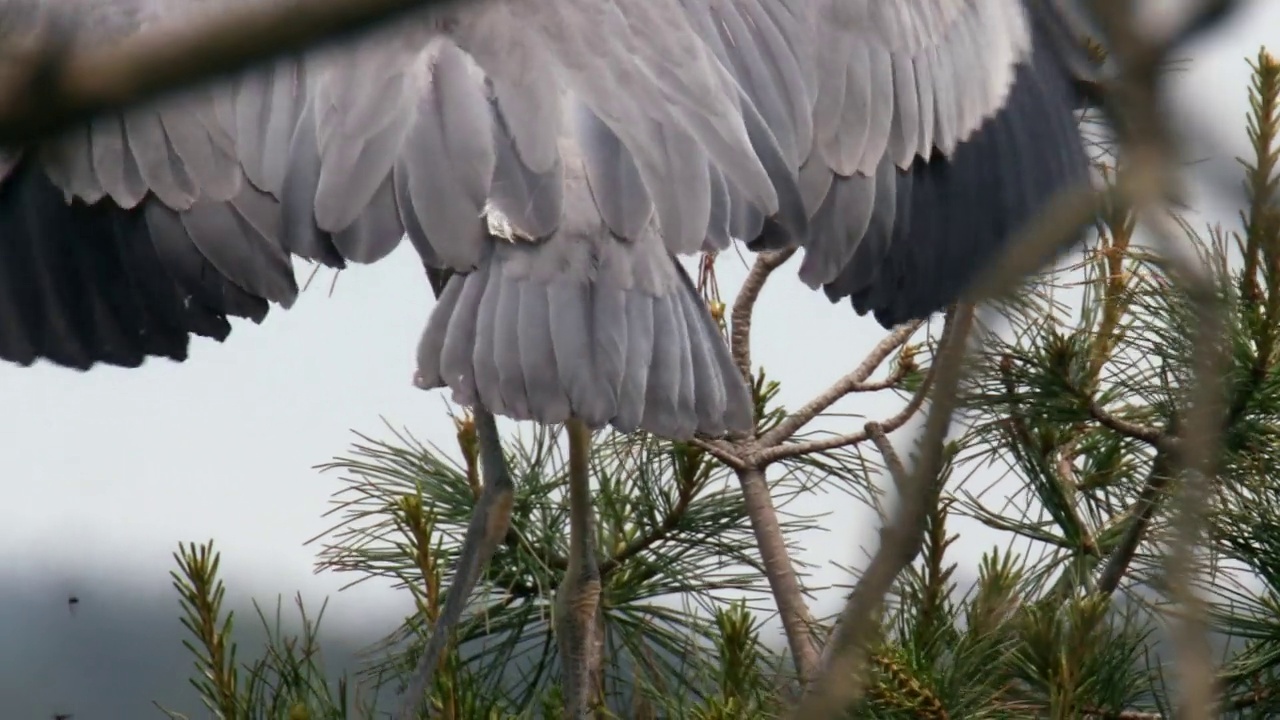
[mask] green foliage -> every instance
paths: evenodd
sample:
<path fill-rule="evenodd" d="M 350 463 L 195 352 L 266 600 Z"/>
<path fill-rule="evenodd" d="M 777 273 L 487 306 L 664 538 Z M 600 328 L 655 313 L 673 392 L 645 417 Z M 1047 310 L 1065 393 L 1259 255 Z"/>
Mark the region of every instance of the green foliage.
<path fill-rule="evenodd" d="M 1143 240 L 1130 209 L 1112 204 L 1099 217 L 1098 237 L 1081 264 L 1033 281 L 1033 291 L 1002 307 L 1005 324 L 988 328 L 961 394 L 963 420 L 930 504 L 920 557 L 899 576 L 869 648 L 870 683 L 849 718 L 1121 718 L 1151 720 L 1169 717 L 1178 693 L 1165 640 L 1171 611 L 1162 567 L 1171 543 L 1167 496 L 1175 485 L 1192 378 L 1193 302 Z M 713 719 L 782 717 L 796 689 L 794 659 L 762 631 L 763 615 L 776 609 L 740 487 L 712 444 L 686 444 L 602 431 L 591 450 L 605 650 L 596 717 Z M 279 608 L 263 656 L 247 665 L 238 661 L 213 546 L 183 547 L 174 576 L 196 666 L 195 688 L 218 718 L 368 718 L 379 690 L 398 691 L 440 609 L 481 484 L 474 423 L 459 417 L 455 454 L 397 431 L 386 441 L 362 436 L 348 455 L 322 467 L 341 476 L 332 528 L 319 539 L 321 568 L 353 574 L 353 583 L 381 577 L 412 593 L 417 611 L 376 648 L 353 682 L 325 680 L 316 640 L 320 617 L 310 622 L 298 601 L 304 632 L 298 637 L 281 634 Z M 1240 233 L 1180 225 L 1184 240 L 1210 270 L 1227 315 L 1224 442 L 1216 467 L 1200 577 L 1221 656 L 1217 664 L 1223 718 L 1275 717 L 1280 709 L 1280 358 L 1280 63 L 1261 52 L 1255 60 L 1249 128 L 1254 154 L 1243 169 L 1247 200 Z M 558 431 L 533 427 L 510 436 L 505 447 L 517 489 L 510 531 L 488 567 L 432 691 L 437 716 L 452 718 L 558 717 L 561 707 L 552 597 L 566 570 L 567 462 Z M 860 502 L 880 508 L 873 482 L 879 469 L 859 445 L 866 436 L 765 462 L 776 506 L 833 480 Z M 905 335 L 886 381 L 857 390 L 887 389 L 912 398 L 931 378 L 932 341 L 908 345 Z M 753 378 L 760 438 L 793 416 L 777 402 L 779 384 L 759 370 Z M 956 536 L 979 525 L 1006 533 L 1012 541 L 973 558 L 957 557 Z M 784 516 L 778 528 L 788 544 L 817 521 Z M 706 262 L 700 278 L 718 321 L 725 311 Z"/>
<path fill-rule="evenodd" d="M 194 638 L 183 643 L 193 655 L 197 674 L 190 679 L 213 717 L 240 720 L 345 720 L 352 717 L 371 717 L 371 705 L 363 703 L 349 693 L 345 674 L 332 684 L 324 672 L 318 638 L 324 607 L 311 619 L 300 596 L 295 599 L 301 626 L 301 635 L 284 633 L 279 598 L 271 621 L 255 601 L 254 610 L 268 637 L 262 656 L 249 663 L 237 664 L 237 647 L 233 639 L 233 612 L 223 612 L 225 588 L 219 576 L 220 557 L 211 542 L 204 544 L 183 544 L 174 555 L 179 570 L 171 573 L 183 612 L 181 622 Z M 188 716 L 161 707 L 170 720 L 185 720 Z"/>

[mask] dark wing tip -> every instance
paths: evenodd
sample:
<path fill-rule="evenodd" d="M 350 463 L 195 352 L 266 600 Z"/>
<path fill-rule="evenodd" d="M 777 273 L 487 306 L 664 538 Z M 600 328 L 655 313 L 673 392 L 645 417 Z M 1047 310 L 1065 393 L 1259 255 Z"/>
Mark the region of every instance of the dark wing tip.
<path fill-rule="evenodd" d="M 207 291 L 231 284 L 223 277 L 201 277 L 205 292 L 196 294 L 181 285 L 158 256 L 140 209 L 124 210 L 105 200 L 90 206 L 77 202 L 68 205 L 62 193 L 33 161 L 23 160 L 0 185 L 0 359 L 26 366 L 43 359 L 62 366 L 84 370 L 100 364 L 136 368 L 151 356 L 185 361 L 191 334 L 224 340 L 230 332 L 229 316 L 243 316 L 259 322 L 266 314 L 267 302 L 226 286 L 220 294 Z"/>
<path fill-rule="evenodd" d="M 1031 62 L 1019 66 L 1006 104 L 947 159 L 937 152 L 927 161 L 918 157 L 909 171 L 897 173 L 896 206 L 891 228 L 873 222 L 855 254 L 837 278 L 823 287 L 832 302 L 848 296 L 858 314 L 871 313 L 886 329 L 913 319 L 924 318 L 958 301 L 976 278 L 1007 246 L 1013 235 L 1039 212 L 1055 193 L 1089 180 L 1089 166 L 1074 116 L 1075 98 L 1069 74 L 1041 41 Z"/>

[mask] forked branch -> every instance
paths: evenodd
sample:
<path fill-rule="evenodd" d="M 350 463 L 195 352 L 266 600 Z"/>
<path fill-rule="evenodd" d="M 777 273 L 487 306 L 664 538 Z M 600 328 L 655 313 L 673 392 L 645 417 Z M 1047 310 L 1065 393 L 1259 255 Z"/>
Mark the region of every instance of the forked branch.
<path fill-rule="evenodd" d="M 760 438 L 760 444 L 765 447 L 772 447 L 791 437 L 804 426 L 841 399 L 852 393 L 883 389 L 897 383 L 893 382 L 868 386 L 868 379 L 894 351 L 905 345 L 912 335 L 925 323 L 922 319 L 898 327 L 879 342 L 855 369 L 835 382 L 830 387 L 780 423 Z"/>

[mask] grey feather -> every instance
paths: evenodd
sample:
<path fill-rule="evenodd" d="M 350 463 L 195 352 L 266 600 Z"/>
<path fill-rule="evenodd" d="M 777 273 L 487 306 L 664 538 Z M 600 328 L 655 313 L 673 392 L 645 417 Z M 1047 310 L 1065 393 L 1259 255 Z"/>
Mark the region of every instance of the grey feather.
<path fill-rule="evenodd" d="M 477 315 L 475 340 L 471 356 L 471 363 L 474 370 L 474 378 L 480 401 L 485 408 L 496 414 L 509 415 L 510 411 L 503 398 L 496 354 L 496 336 L 497 314 L 505 281 L 500 272 L 489 272 L 487 276 Z"/>
<path fill-rule="evenodd" d="M 731 70 L 771 131 L 783 155 L 793 167 L 798 167 L 800 162 L 797 130 L 790 109 L 781 94 L 777 79 L 766 66 L 767 59 L 755 36 L 744 21 L 737 3 L 723 3 L 715 15 Z"/>
<path fill-rule="evenodd" d="M 654 309 L 656 302 L 654 298 L 644 292 L 632 292 L 626 294 L 626 329 L 627 333 L 625 370 L 619 393 L 619 413 L 614 425 L 622 432 L 633 432 L 641 427 L 649 413 L 646 403 L 650 372 L 655 356 L 655 330 Z"/>
<path fill-rule="evenodd" d="M 649 194 L 654 203 L 663 241 L 668 251 L 678 254 L 690 254 L 698 251 L 705 239 L 711 211 L 711 189 L 706 156 L 693 136 L 674 128 L 664 128 L 662 132 L 663 149 L 665 153 L 666 175 L 645 177 L 645 184 L 650 190 Z M 641 169 L 642 178 L 650 172 L 646 169 Z"/>
<path fill-rule="evenodd" d="M 346 263 L 335 246 L 329 233 L 321 230 L 316 222 L 314 210 L 322 165 L 315 133 L 315 109 L 308 104 L 303 110 L 291 142 L 289 154 L 290 160 L 281 188 L 282 233 L 289 247 L 302 256 L 335 267 L 341 267 Z"/>
<path fill-rule="evenodd" d="M 616 388 L 604 387 L 595 369 L 591 309 L 591 289 L 585 281 L 573 282 L 566 278 L 548 286 L 547 293 L 550 306 L 550 330 L 560 382 L 567 392 L 572 413 L 590 427 L 598 428 L 609 422 L 616 413 Z"/>
<path fill-rule="evenodd" d="M 933 151 L 935 139 L 935 86 L 937 81 L 934 75 L 936 70 L 933 64 L 933 57 L 937 48 L 931 45 L 921 49 L 911 60 L 915 76 L 915 86 L 917 101 L 918 118 L 917 125 L 918 130 L 915 153 L 922 158 L 929 158 Z"/>
<path fill-rule="evenodd" d="M 493 352 L 498 373 L 499 388 L 503 402 L 510 416 L 518 420 L 529 420 L 533 418 L 525 383 L 525 378 L 518 333 L 523 282 L 515 281 L 503 275 L 499 275 L 502 286 L 498 304 L 495 311 Z"/>
<path fill-rule="evenodd" d="M 695 305 L 688 293 L 680 293 L 678 305 L 683 315 L 683 325 L 690 349 L 690 362 L 686 367 L 690 372 L 692 396 L 692 409 L 698 420 L 698 429 L 712 435 L 722 435 L 725 430 L 725 418 L 726 394 L 724 386 L 725 381 L 721 376 L 715 364 L 710 346 L 712 342 L 724 344 L 723 338 L 718 335 L 712 337 L 708 336 L 701 322 L 700 315 L 706 312 L 705 303 L 699 302 Z"/>
<path fill-rule="evenodd" d="M 648 224 L 653 214 L 653 207 L 636 163 L 617 135 L 587 106 L 577 102 L 575 111 L 576 135 L 581 147 L 593 198 L 602 218 L 614 233 L 622 238 L 633 239 L 639 236 Z"/>
<path fill-rule="evenodd" d="M 443 351 L 452 317 L 456 309 L 466 282 L 466 275 L 454 275 L 448 282 L 434 305 L 418 346 L 417 385 L 424 389 L 442 387 L 446 385 L 442 368 Z"/>
<path fill-rule="evenodd" d="M 600 409 L 606 420 L 615 420 L 620 408 L 620 395 L 624 380 L 628 353 L 627 302 L 627 292 L 615 280 L 597 276 L 597 281 L 591 289 L 590 325 L 592 336 L 592 352 L 595 376 L 605 408 Z"/>
<path fill-rule="evenodd" d="M 895 117 L 891 127 L 889 150 L 891 157 L 899 167 L 905 169 L 909 167 L 917 153 L 919 136 L 920 116 L 919 100 L 916 87 L 916 73 L 910 57 L 895 53 L 892 57 L 892 74 L 893 80 Z"/>
<path fill-rule="evenodd" d="M 641 427 L 662 437 L 680 438 L 685 424 L 680 418 L 683 362 L 682 355 L 687 355 L 688 347 L 680 345 L 677 324 L 684 321 L 677 316 L 670 297 L 657 297 L 653 301 L 654 334 L 653 353 L 645 394 L 645 412 Z"/>
<path fill-rule="evenodd" d="M 711 200 L 708 225 L 705 242 L 702 248 L 703 252 L 718 252 L 728 249 L 732 243 L 732 237 L 730 233 L 731 198 L 728 186 L 718 168 L 709 167 L 710 195 Z"/>
<path fill-rule="evenodd" d="M 747 433 L 754 428 L 754 403 L 750 389 L 743 379 L 720 329 L 705 306 L 700 302 L 694 312 L 704 333 L 724 398 L 724 409 L 721 421 L 726 432 Z M 698 297 L 696 287 L 687 273 L 680 272 L 679 276 L 687 297 Z"/>
<path fill-rule="evenodd" d="M 143 184 L 152 190 L 163 203 L 174 209 L 185 209 L 190 207 L 201 194 L 201 190 L 179 162 L 174 158 L 159 114 L 144 109 L 131 111 L 124 116 L 124 127 L 130 151 L 135 160 Z"/>
<path fill-rule="evenodd" d="M 523 234 L 536 239 L 550 237 L 560 225 L 564 199 L 563 176 L 563 164 L 558 155 L 551 168 L 541 172 L 535 171 L 524 164 L 517 151 L 514 138 L 497 105 L 493 105 L 494 119 L 493 128 L 496 157 L 490 192 L 489 203 Z"/>
<path fill-rule="evenodd" d="M 813 91 L 807 84 L 805 73 L 794 49 L 788 44 L 787 35 L 795 31 L 796 21 L 785 13 L 772 14 L 763 7 L 760 0 L 739 0 L 739 7 L 748 21 L 776 85 L 782 94 L 790 112 L 796 147 L 795 164 L 804 160 L 804 151 L 811 146 L 813 137 L 812 116 Z"/>
<path fill-rule="evenodd" d="M 487 283 L 489 267 L 483 266 L 475 272 L 464 276 L 462 290 L 456 306 L 450 314 L 448 328 L 441 353 L 440 373 L 448 387 L 452 390 L 454 402 L 465 405 L 473 405 L 478 401 L 472 351 L 476 342 L 479 307 Z"/>
<path fill-rule="evenodd" d="M 298 291 L 289 259 L 273 239 L 265 236 L 231 204 L 200 201 L 178 216 L 193 244 L 219 273 L 250 294 L 287 306 L 291 305 Z"/>
<path fill-rule="evenodd" d="M 551 322 L 547 285 L 528 279 L 522 283 L 517 334 L 531 414 L 540 421 L 546 423 L 565 422 L 570 416 L 570 404 L 568 396 L 562 386 L 551 334 Z"/>
<path fill-rule="evenodd" d="M 871 103 L 868 109 L 868 117 L 863 121 L 867 126 L 867 134 L 858 168 L 862 174 L 869 175 L 877 172 L 881 159 L 889 150 L 890 138 L 893 132 L 894 118 L 896 111 L 896 99 L 893 63 L 889 52 L 879 48 L 869 48 L 866 82 L 871 86 Z"/>
<path fill-rule="evenodd" d="M 91 124 L 92 161 L 94 172 L 103 190 L 121 207 L 131 208 L 137 205 L 146 193 L 147 189 L 125 139 L 123 123 L 116 117 L 97 117 Z"/>
<path fill-rule="evenodd" d="M 279 61 L 273 66 L 245 74 L 235 86 L 235 114 L 236 146 L 247 177 L 259 188 L 274 193 L 280 192 L 288 165 L 288 150 L 301 113 L 301 104 L 305 101 L 306 83 L 304 63 L 287 59 Z"/>
<path fill-rule="evenodd" d="M 374 263 L 389 255 L 398 245 L 404 235 L 404 227 L 400 221 L 392 178 L 388 175 L 382 182 L 368 203 L 350 224 L 336 232 L 332 233 L 332 242 L 342 256 L 348 260 L 359 263 Z"/>
<path fill-rule="evenodd" d="M 677 411 L 672 436 L 680 438 L 691 437 L 699 425 L 699 411 L 697 406 L 696 381 L 694 364 L 696 351 L 693 344 L 683 307 L 688 301 L 687 297 L 677 292 L 668 297 L 676 333 L 668 340 L 679 346 L 680 375 L 679 392 L 677 396 Z"/>
<path fill-rule="evenodd" d="M 401 203 L 399 210 L 404 223 L 425 229 L 432 259 L 459 270 L 474 267 L 478 259 L 484 232 L 481 216 L 487 199 L 495 162 L 489 107 L 479 82 L 473 77 L 461 51 L 451 44 L 444 44 L 435 57 L 432 81 L 415 104 L 416 118 L 395 161 L 395 172 L 407 204 Z"/>
<path fill-rule="evenodd" d="M 854 255 L 868 228 L 876 200 L 877 177 L 855 174 L 848 177 L 835 177 L 824 201 L 814 215 L 810 236 L 799 272 L 800 279 L 812 288 L 833 281 Z"/>

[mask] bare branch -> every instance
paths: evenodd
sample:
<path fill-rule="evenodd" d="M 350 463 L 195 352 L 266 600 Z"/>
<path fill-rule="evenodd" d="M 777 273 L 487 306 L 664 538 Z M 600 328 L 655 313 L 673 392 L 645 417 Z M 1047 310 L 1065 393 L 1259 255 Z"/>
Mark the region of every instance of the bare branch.
<path fill-rule="evenodd" d="M 736 471 L 744 470 L 752 466 L 740 456 L 735 445 L 720 439 L 694 437 L 689 443 L 705 451 L 730 468 Z"/>
<path fill-rule="evenodd" d="M 51 136 L 98 113 L 119 110 L 193 84 L 240 71 L 258 63 L 368 31 L 414 10 L 451 3 L 457 0 L 293 0 L 288 2 L 256 3 L 205 15 L 200 21 L 145 31 L 114 44 L 88 48 L 71 48 L 60 27 L 46 28 L 46 44 L 10 56 L 8 64 L 0 64 L 0 147 L 26 145 Z"/>
<path fill-rule="evenodd" d="M 872 422 L 866 424 L 865 431 L 884 458 L 886 467 L 896 487 L 901 492 L 904 483 L 908 482 L 908 473 L 897 452 L 888 439 L 884 426 L 878 423 Z"/>
<path fill-rule="evenodd" d="M 734 301 L 731 314 L 731 345 L 732 355 L 739 370 L 749 383 L 752 376 L 751 347 L 751 330 L 755 305 L 766 282 L 773 271 L 780 267 L 794 255 L 795 248 L 782 251 L 761 253 L 757 257 Z"/>
<path fill-rule="evenodd" d="M 785 459 L 860 444 L 870 438 L 865 429 L 851 433 L 826 436 L 809 440 L 784 443 L 760 449 L 749 458 L 754 462 L 770 463 Z M 903 408 L 896 414 L 878 423 L 886 432 L 893 432 L 901 428 L 917 414 L 929 392 L 933 382 L 932 370 L 917 391 Z"/>
<path fill-rule="evenodd" d="M 796 412 L 790 415 L 759 439 L 759 444 L 765 448 L 777 445 L 792 437 L 797 431 L 842 398 L 851 393 L 873 391 L 890 387 L 897 382 L 867 384 L 868 378 L 881 366 L 891 353 L 906 343 L 915 332 L 924 324 L 924 320 L 918 320 L 899 327 L 882 339 L 855 369 L 835 382 L 827 389 Z"/>
<path fill-rule="evenodd" d="M 805 687 L 816 678 L 819 668 L 819 655 L 813 635 L 814 622 L 806 603 L 783 537 L 764 472 L 755 468 L 748 468 L 737 473 L 743 491 L 746 508 L 751 521 L 764 568 L 795 663 L 800 683 Z"/>
<path fill-rule="evenodd" d="M 1169 454 L 1157 453 L 1141 492 L 1128 513 L 1128 525 L 1119 543 L 1111 553 L 1099 577 L 1095 588 L 1096 592 L 1106 595 L 1113 594 L 1128 571 L 1138 547 L 1145 536 L 1160 500 L 1168 484 L 1172 471 Z"/>
<path fill-rule="evenodd" d="M 1091 417 L 1101 425 L 1124 436 L 1144 442 L 1154 447 L 1168 449 L 1173 440 L 1159 429 L 1119 418 L 1107 410 L 1099 403 L 1091 400 L 1089 404 L 1089 412 Z"/>

